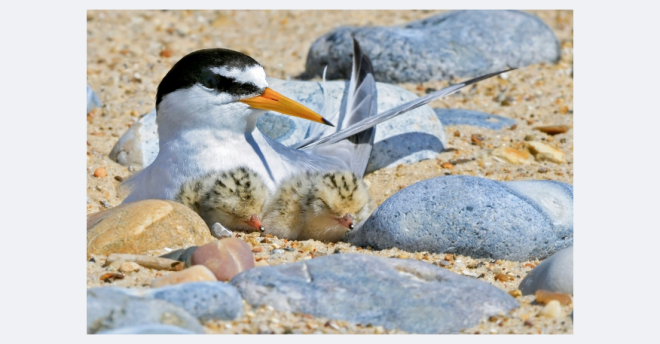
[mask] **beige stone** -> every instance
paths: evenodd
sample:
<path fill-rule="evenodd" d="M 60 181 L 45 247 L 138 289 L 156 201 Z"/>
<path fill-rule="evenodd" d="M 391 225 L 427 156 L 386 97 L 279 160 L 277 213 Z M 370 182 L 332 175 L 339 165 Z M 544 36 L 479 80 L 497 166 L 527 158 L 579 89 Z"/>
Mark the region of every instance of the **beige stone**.
<path fill-rule="evenodd" d="M 124 262 L 120 265 L 119 270 L 121 272 L 125 272 L 123 273 L 130 272 L 136 272 L 140 270 L 141 268 L 142 267 L 138 264 L 134 262 Z"/>
<path fill-rule="evenodd" d="M 205 222 L 192 210 L 178 203 L 161 200 L 144 200 L 115 207 L 89 216 L 87 222 L 87 259 L 93 254 L 106 256 L 112 253 L 120 253 L 141 254 L 148 251 L 162 249 L 166 247 L 174 249 L 192 246 L 200 246 L 215 240 Z"/>
<path fill-rule="evenodd" d="M 561 306 L 559 301 L 555 300 L 550 300 L 539 313 L 539 315 L 551 318 L 558 318 L 562 316 Z"/>
<path fill-rule="evenodd" d="M 530 141 L 526 143 L 528 148 L 537 161 L 548 161 L 561 164 L 566 163 L 565 154 L 564 152 L 560 150 L 545 143 L 537 141 Z"/>
<path fill-rule="evenodd" d="M 180 271 L 171 273 L 153 280 L 150 286 L 153 288 L 184 283 L 204 281 L 218 281 L 213 272 L 203 265 L 197 265 Z"/>
<path fill-rule="evenodd" d="M 499 147 L 501 148 L 494 149 L 491 153 L 492 156 L 499 158 L 503 160 L 512 164 L 525 165 L 531 163 L 531 156 L 529 152 L 525 151 L 521 151 L 513 148 L 507 147 Z"/>

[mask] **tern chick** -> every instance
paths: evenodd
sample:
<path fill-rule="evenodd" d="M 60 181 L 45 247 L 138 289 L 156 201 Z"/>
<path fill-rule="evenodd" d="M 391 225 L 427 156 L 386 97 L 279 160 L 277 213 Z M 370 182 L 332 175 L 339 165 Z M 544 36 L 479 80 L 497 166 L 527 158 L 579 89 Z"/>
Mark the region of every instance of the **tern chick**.
<path fill-rule="evenodd" d="M 303 240 L 312 239 L 328 242 L 335 242 L 340 240 L 359 223 L 367 218 L 375 207 L 374 203 L 363 180 L 350 171 L 335 171 L 326 173 L 310 172 L 292 177 L 284 182 L 267 204 L 263 219 L 266 232 L 282 238 Z"/>
<path fill-rule="evenodd" d="M 231 230 L 246 231 L 264 230 L 259 216 L 262 212 L 268 197 L 268 191 L 262 179 L 252 170 L 246 167 L 239 167 L 226 171 L 209 173 L 199 178 L 184 183 L 176 196 L 175 200 L 187 206 L 198 213 L 210 228 L 216 222 Z"/>

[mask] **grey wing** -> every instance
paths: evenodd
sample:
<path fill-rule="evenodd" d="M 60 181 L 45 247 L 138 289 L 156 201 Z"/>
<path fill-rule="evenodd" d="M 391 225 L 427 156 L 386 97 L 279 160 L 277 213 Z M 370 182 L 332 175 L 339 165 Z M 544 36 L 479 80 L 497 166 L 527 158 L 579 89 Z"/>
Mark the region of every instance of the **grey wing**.
<path fill-rule="evenodd" d="M 491 73 L 457 84 L 448 87 L 396 107 L 375 116 L 367 118 L 344 129 L 333 134 L 323 137 L 318 140 L 300 148 L 301 149 L 314 149 L 314 147 L 318 147 L 330 145 L 361 132 L 374 127 L 376 125 L 406 112 L 429 103 L 434 100 L 451 94 L 465 87 L 499 74 L 516 69 L 512 68 L 507 70 Z"/>
<path fill-rule="evenodd" d="M 339 131 L 343 128 L 347 128 L 377 114 L 377 91 L 371 61 L 363 52 L 358 42 L 353 38 L 353 66 L 347 94 L 346 111 L 339 114 L 336 128 L 332 128 L 333 131 Z M 333 156 L 345 162 L 356 175 L 363 176 L 371 153 L 375 132 L 373 126 L 339 141 L 325 147 L 311 150 L 314 155 L 321 156 Z M 296 146 L 301 147 L 319 140 L 320 136 L 308 138 Z M 326 130 L 324 136 L 335 133 Z"/>

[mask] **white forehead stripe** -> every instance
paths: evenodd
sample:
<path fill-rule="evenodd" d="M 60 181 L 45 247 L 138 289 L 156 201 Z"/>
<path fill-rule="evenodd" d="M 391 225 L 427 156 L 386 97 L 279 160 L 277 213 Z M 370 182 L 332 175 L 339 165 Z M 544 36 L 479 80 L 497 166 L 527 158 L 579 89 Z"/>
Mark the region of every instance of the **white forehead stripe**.
<path fill-rule="evenodd" d="M 209 68 L 212 72 L 228 78 L 234 78 L 237 82 L 246 84 L 247 83 L 251 83 L 255 85 L 260 88 L 264 88 L 268 86 L 265 73 L 262 67 L 258 65 L 248 67 L 245 71 L 238 68 L 233 68 L 229 69 L 226 67 L 215 67 Z"/>

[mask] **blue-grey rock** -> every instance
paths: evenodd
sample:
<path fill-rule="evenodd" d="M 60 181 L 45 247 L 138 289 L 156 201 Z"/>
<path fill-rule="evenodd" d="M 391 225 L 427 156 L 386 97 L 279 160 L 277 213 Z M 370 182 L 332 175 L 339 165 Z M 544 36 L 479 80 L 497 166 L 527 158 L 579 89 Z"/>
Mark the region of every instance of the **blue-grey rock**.
<path fill-rule="evenodd" d="M 184 310 L 166 301 L 139 297 L 137 292 L 128 291 L 124 288 L 111 288 L 101 287 L 87 290 L 87 334 L 97 333 L 102 330 L 108 330 L 132 326 L 155 324 L 170 325 L 180 327 L 196 333 L 204 333 L 203 328 L 197 319 Z"/>
<path fill-rule="evenodd" d="M 523 295 L 528 295 L 533 294 L 538 290 L 545 290 L 560 293 L 569 294 L 573 294 L 573 247 L 571 246 L 556 253 L 544 261 L 532 270 L 520 283 L 519 288 Z"/>
<path fill-rule="evenodd" d="M 389 167 L 435 158 L 446 146 L 446 138 L 442 125 L 432 108 L 425 105 L 376 126 L 374 145 L 367 168 L 367 172 Z M 156 158 L 159 149 L 156 116 L 156 112 L 153 110 L 138 121 L 121 137 L 108 156 L 120 164 L 138 169 L 148 166 Z M 320 113 L 324 104 L 324 91 L 330 96 L 332 109 L 339 109 L 342 105 L 348 82 L 342 81 L 327 82 L 322 89 L 319 82 L 299 81 L 287 81 L 268 78 L 269 86 L 276 91 Z M 258 119 L 257 126 L 263 133 L 287 146 L 298 142 L 307 137 L 310 121 L 273 112 L 267 112 Z M 417 98 L 413 93 L 393 85 L 377 83 L 378 100 L 377 104 L 379 113 Z"/>
<path fill-rule="evenodd" d="M 521 261 L 538 258 L 542 259 L 573 244 L 573 187 L 569 184 L 553 181 L 523 181 L 501 182 L 470 176 L 445 176 L 419 182 L 400 191 L 389 198 L 364 222 L 348 234 L 346 240 L 356 245 L 383 249 L 395 247 L 408 251 L 427 251 L 441 253 L 455 253 L 475 257 L 483 257 Z"/>
<path fill-rule="evenodd" d="M 359 42 L 364 52 L 372 61 L 376 80 L 393 83 L 406 82 L 423 82 L 458 77 L 472 77 L 513 67 L 519 67 L 542 62 L 556 62 L 561 55 L 558 41 L 552 30 L 537 17 L 520 11 L 495 11 L 469 10 L 443 13 L 399 27 L 339 27 L 317 39 L 311 46 L 307 58 L 305 76 L 310 77 L 322 75 L 324 67 L 328 66 L 327 79 L 349 78 L 352 64 L 352 37 Z"/>
<path fill-rule="evenodd" d="M 147 166 L 153 162 L 158 154 L 159 150 L 159 139 L 156 121 L 156 110 L 152 109 L 149 113 L 145 114 L 126 131 L 119 139 L 111 151 L 109 155 L 111 159 L 124 166 L 130 166 L 137 170 Z"/>
<path fill-rule="evenodd" d="M 88 113 L 93 109 L 97 107 L 101 107 L 102 105 L 98 97 L 89 85 L 87 85 L 87 113 Z"/>
<path fill-rule="evenodd" d="M 182 308 L 202 321 L 214 319 L 227 320 L 232 320 L 237 318 L 243 314 L 243 307 L 242 300 L 240 295 L 234 286 L 220 282 L 194 282 L 192 283 L 185 283 L 153 289 L 151 289 L 144 293 L 146 297 L 163 300 Z"/>
<path fill-rule="evenodd" d="M 494 130 L 498 130 L 504 127 L 509 127 L 516 123 L 514 120 L 509 118 L 477 111 L 461 109 L 433 109 L 444 126 L 457 125 L 466 125 L 483 127 Z"/>
<path fill-rule="evenodd" d="M 198 334 L 192 331 L 181 328 L 176 326 L 165 325 L 151 324 L 148 325 L 144 325 L 125 327 L 115 329 L 111 330 L 105 330 L 97 332 L 96 334 Z"/>
<path fill-rule="evenodd" d="M 357 323 L 379 325 L 391 329 L 399 329 L 413 333 L 454 333 L 477 324 L 482 318 L 498 314 L 503 314 L 519 306 L 517 301 L 503 291 L 487 283 L 459 275 L 430 264 L 413 260 L 391 259 L 359 254 L 335 254 L 300 262 L 249 269 L 234 277 L 230 283 L 236 286 L 246 301 L 254 306 L 269 305 L 281 311 L 304 313 Z"/>

